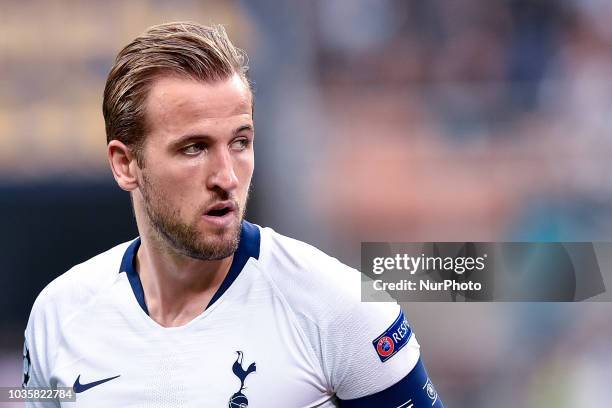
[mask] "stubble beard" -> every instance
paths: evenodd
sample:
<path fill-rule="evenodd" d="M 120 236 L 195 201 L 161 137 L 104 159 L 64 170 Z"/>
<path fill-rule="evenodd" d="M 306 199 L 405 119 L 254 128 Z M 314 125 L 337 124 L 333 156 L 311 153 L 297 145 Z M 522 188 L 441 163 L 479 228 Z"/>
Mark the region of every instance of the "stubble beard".
<path fill-rule="evenodd" d="M 185 222 L 181 218 L 178 210 L 169 206 L 164 198 L 160 195 L 158 190 L 152 185 L 143 172 L 140 191 L 143 197 L 145 213 L 157 237 L 157 240 L 175 252 L 194 259 L 209 261 L 224 259 L 234 254 L 238 247 L 240 239 L 241 225 L 248 195 L 243 206 L 239 206 L 237 200 L 231 199 L 227 193 L 219 194 L 216 201 L 229 199 L 234 202 L 239 213 L 238 222 L 229 232 L 220 230 L 203 237 L 197 228 L 198 218 L 190 222 Z"/>

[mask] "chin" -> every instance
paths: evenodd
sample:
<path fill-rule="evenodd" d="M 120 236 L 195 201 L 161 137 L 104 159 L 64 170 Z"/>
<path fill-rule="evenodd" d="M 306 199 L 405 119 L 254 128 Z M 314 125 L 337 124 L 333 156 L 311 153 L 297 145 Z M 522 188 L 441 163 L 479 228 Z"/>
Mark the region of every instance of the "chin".
<path fill-rule="evenodd" d="M 238 240 L 232 237 L 227 239 L 211 240 L 206 240 L 206 242 L 201 242 L 197 249 L 188 250 L 185 254 L 192 258 L 202 260 L 211 261 L 224 259 L 234 254 L 238 246 Z"/>
<path fill-rule="evenodd" d="M 236 250 L 238 246 L 240 235 L 240 222 L 236 222 L 225 227 L 215 228 L 207 228 L 200 232 L 200 238 L 194 244 L 188 244 L 183 246 L 183 253 L 193 258 L 203 260 L 218 260 L 226 258 L 232 255 Z"/>

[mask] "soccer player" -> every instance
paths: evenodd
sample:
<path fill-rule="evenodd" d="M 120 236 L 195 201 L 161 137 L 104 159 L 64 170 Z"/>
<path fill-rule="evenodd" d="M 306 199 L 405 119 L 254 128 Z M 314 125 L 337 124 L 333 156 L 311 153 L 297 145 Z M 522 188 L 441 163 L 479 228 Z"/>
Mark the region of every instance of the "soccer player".
<path fill-rule="evenodd" d="M 443 407 L 424 368 L 415 336 L 398 304 L 360 302 L 360 274 L 313 247 L 243 220 L 254 164 L 253 96 L 247 77 L 246 55 L 233 46 L 222 27 L 207 27 L 191 23 L 172 23 L 152 27 L 120 51 L 107 79 L 103 103 L 110 166 L 118 186 L 130 193 L 140 236 L 76 266 L 49 284 L 36 299 L 25 334 L 23 387 L 72 387 L 79 407 L 343 407 Z M 32 406 L 61 406 L 61 401 L 28 403 Z"/>

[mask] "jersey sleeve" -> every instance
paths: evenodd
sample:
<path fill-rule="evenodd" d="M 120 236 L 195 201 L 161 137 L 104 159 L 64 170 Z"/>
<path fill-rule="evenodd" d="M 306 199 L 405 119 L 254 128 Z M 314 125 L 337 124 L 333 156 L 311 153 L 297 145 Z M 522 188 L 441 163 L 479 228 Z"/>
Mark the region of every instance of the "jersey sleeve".
<path fill-rule="evenodd" d="M 335 395 L 341 406 L 354 407 L 411 408 L 409 401 L 418 401 L 413 408 L 430 406 L 436 408 L 443 407 L 421 361 L 420 348 L 413 330 L 400 307 L 390 296 L 383 301 L 375 302 L 364 302 L 361 297 L 362 277 L 359 271 L 346 265 L 311 246 L 280 235 L 269 229 L 263 229 L 259 262 L 263 276 L 268 277 L 295 317 L 296 326 L 302 334 L 321 375 L 322 386 L 331 395 Z"/>
<path fill-rule="evenodd" d="M 22 388 L 48 387 L 52 388 L 56 386 L 51 379 L 51 368 L 55 355 L 56 347 L 53 347 L 57 337 L 57 323 L 53 317 L 53 313 L 46 300 L 45 292 L 42 292 L 34 303 L 25 332 L 25 338 L 23 352 L 23 373 Z M 48 408 L 61 406 L 57 401 L 29 401 L 24 405 L 29 408 Z"/>
<path fill-rule="evenodd" d="M 420 347 L 412 330 L 401 308 L 396 304 L 359 302 L 329 328 L 327 342 L 324 346 L 324 364 L 341 407 L 372 407 L 409 408 L 413 406 L 430 406 L 441 408 L 442 404 L 427 374 L 420 356 Z"/>

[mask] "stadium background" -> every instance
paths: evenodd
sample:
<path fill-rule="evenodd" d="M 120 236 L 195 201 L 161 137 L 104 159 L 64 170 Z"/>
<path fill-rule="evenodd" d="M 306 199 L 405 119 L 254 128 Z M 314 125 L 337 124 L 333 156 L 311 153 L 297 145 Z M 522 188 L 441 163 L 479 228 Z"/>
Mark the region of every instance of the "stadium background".
<path fill-rule="evenodd" d="M 249 219 L 311 243 L 358 267 L 360 241 L 411 241 L 612 240 L 610 156 L 612 152 L 612 3 L 605 0 L 403 0 L 95 1 L 1 1 L 0 9 L 0 386 L 20 385 L 22 334 L 33 299 L 46 283 L 75 264 L 136 234 L 127 195 L 116 187 L 106 163 L 101 97 L 107 72 L 118 49 L 150 25 L 180 19 L 224 24 L 235 42 L 248 51 L 256 93 L 256 170 Z M 422 343 L 424 359 L 448 408 L 605 406 L 611 402 L 612 332 L 610 303 L 420 304 L 403 305 Z"/>

